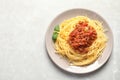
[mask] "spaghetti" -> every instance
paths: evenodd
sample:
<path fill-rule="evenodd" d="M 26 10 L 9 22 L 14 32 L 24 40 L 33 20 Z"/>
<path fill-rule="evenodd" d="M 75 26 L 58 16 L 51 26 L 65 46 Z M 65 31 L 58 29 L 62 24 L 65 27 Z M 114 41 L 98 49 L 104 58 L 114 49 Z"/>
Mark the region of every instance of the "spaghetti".
<path fill-rule="evenodd" d="M 89 19 L 88 17 L 82 16 L 78 16 L 64 21 L 60 24 L 60 30 L 56 41 L 55 44 L 56 53 L 57 53 L 67 58 L 69 62 L 73 65 L 79 66 L 83 66 L 93 63 L 102 53 L 102 52 L 106 45 L 107 39 L 106 35 L 105 35 L 103 26 L 102 25 L 99 21 Z M 80 31 L 81 34 L 76 34 L 78 33 L 74 34 L 75 38 L 71 38 L 72 33 L 75 33 L 75 29 L 76 29 L 78 24 L 80 23 L 84 24 L 82 23 L 87 22 L 86 28 L 85 28 L 81 29 L 80 27 L 79 33 Z M 76 43 L 75 40 L 77 38 L 76 36 L 81 37 L 80 39 L 84 39 L 85 38 L 86 40 L 84 44 L 81 40 L 76 41 L 78 42 L 77 47 L 77 48 L 73 46 L 72 42 L 73 43 Z M 90 34 L 89 28 L 90 28 L 92 32 L 93 30 L 92 34 L 94 31 L 94 35 L 89 35 L 89 37 L 86 33 L 89 32 Z M 81 30 L 83 30 L 84 29 L 86 31 L 87 29 L 87 32 L 85 32 L 83 34 L 81 32 Z M 90 42 L 90 39 L 92 39 L 91 43 L 88 45 L 86 45 Z M 78 35 L 81 35 L 82 34 L 83 35 L 86 34 L 86 35 L 82 37 Z M 81 49 L 80 46 L 82 45 L 83 45 Z M 90 37 L 95 36 L 92 38 Z M 87 50 L 87 51 L 84 50 L 88 49 Z M 89 41 L 87 41 L 88 39 Z"/>

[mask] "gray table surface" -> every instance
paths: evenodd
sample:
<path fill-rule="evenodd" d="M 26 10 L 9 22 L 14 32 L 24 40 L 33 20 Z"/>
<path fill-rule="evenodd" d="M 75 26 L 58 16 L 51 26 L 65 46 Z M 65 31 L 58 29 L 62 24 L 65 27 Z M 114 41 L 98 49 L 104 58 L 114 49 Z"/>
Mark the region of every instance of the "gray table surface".
<path fill-rule="evenodd" d="M 120 80 L 120 50 L 120 0 L 0 0 L 0 80 Z M 106 19 L 106 20 L 109 24 L 113 32 L 114 38 L 114 49 L 112 53 L 112 55 L 106 65 L 105 65 L 100 69 L 94 72 L 89 74 L 81 75 L 71 74 L 63 71 L 54 65 L 50 60 L 47 54 L 45 47 L 45 34 L 48 27 L 48 26 L 55 16 L 64 11 L 73 8 L 83 8 L 92 10 L 98 13 Z"/>

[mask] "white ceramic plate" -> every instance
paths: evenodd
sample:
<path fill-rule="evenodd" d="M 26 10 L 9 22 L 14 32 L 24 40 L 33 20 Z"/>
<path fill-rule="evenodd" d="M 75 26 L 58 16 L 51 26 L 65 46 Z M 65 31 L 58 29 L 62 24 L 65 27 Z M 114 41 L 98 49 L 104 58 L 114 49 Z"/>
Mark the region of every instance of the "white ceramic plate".
<path fill-rule="evenodd" d="M 109 58 L 112 51 L 113 45 L 113 37 L 112 32 L 108 24 L 101 16 L 94 12 L 89 10 L 83 9 L 73 9 L 66 11 L 60 14 L 53 20 L 49 26 L 48 30 L 47 31 L 45 40 L 46 46 L 48 53 L 49 56 L 54 63 L 60 68 L 66 71 L 73 73 L 82 74 L 91 72 L 96 70 L 102 66 L 108 59 Z M 82 67 L 74 66 L 70 66 L 68 62 L 69 61 L 67 61 L 59 55 L 55 53 L 54 44 L 52 40 L 52 36 L 54 28 L 55 25 L 59 24 L 64 20 L 74 17 L 76 17 L 77 16 L 86 16 L 92 19 L 97 20 L 103 23 L 103 27 L 108 30 L 105 34 L 107 35 L 108 39 L 106 47 L 103 52 L 102 54 L 94 63 L 87 66 Z"/>

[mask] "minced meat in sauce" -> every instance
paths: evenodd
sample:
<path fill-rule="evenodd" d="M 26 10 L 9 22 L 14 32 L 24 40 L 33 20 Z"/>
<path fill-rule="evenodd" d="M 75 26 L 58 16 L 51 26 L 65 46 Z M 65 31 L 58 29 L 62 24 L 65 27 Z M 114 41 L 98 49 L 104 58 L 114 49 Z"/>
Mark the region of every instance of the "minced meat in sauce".
<path fill-rule="evenodd" d="M 76 24 L 75 28 L 76 27 L 69 35 L 69 37 L 68 42 L 73 49 L 79 51 L 81 53 L 87 53 L 88 51 L 88 47 L 92 45 L 92 43 L 96 40 L 97 36 L 97 35 L 96 31 L 93 27 L 89 26 L 87 22 L 80 22 L 77 24 Z"/>

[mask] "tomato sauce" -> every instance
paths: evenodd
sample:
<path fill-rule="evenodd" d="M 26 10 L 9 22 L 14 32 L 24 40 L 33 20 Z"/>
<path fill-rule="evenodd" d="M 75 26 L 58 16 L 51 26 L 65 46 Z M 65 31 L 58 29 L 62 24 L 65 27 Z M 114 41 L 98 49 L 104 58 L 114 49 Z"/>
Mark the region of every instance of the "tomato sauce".
<path fill-rule="evenodd" d="M 69 37 L 68 42 L 73 49 L 80 52 L 81 53 L 87 53 L 88 51 L 88 46 L 89 48 L 96 39 L 97 38 L 97 34 L 96 31 L 93 27 L 89 26 L 87 22 L 78 22 L 80 23 L 76 24 L 76 28 L 69 34 Z"/>

